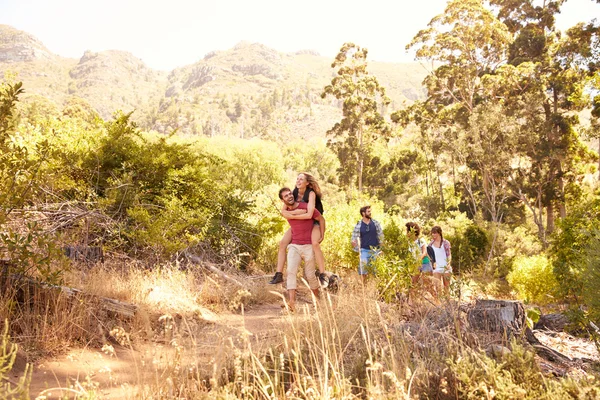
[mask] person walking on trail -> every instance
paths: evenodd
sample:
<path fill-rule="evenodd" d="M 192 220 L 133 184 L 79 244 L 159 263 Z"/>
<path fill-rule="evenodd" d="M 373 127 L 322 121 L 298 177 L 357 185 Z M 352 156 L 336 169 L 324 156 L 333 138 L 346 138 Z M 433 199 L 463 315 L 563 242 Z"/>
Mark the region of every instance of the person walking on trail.
<path fill-rule="evenodd" d="M 288 291 L 289 299 L 288 305 L 292 313 L 295 309 L 295 305 L 297 284 L 297 274 L 301 261 L 304 260 L 304 276 L 307 281 L 310 288 L 316 297 L 319 295 L 320 284 L 315 273 L 315 258 L 311 238 L 314 224 L 313 221 L 319 221 L 322 236 L 324 228 L 323 218 L 319 211 L 315 209 L 311 215 L 312 219 L 286 219 L 290 225 L 291 240 L 287 247 L 287 275 L 286 286 Z M 289 210 L 307 209 L 308 204 L 297 202 L 292 192 L 289 188 L 285 187 L 279 190 L 279 197 Z"/>
<path fill-rule="evenodd" d="M 303 202 L 307 204 L 307 209 L 297 209 L 290 212 L 284 203 L 281 213 L 284 218 L 289 219 L 304 219 L 313 221 L 314 226 L 311 235 L 311 241 L 315 257 L 316 263 L 319 269 L 319 279 L 322 285 L 326 282 L 325 265 L 324 257 L 321 249 L 320 244 L 324 238 L 325 226 L 325 220 L 323 217 L 319 223 L 312 218 L 312 213 L 315 209 L 319 211 L 322 217 L 324 212 L 321 200 L 321 192 L 320 187 L 315 178 L 307 173 L 303 172 L 298 175 L 293 193 L 294 197 L 297 202 Z M 276 272 L 269 284 L 277 284 L 283 282 L 283 270 L 286 258 L 286 253 L 287 247 L 291 241 L 291 230 L 288 229 L 279 244 Z"/>
<path fill-rule="evenodd" d="M 429 245 L 434 250 L 436 262 L 433 271 L 433 277 L 440 281 L 444 294 L 449 294 L 449 287 L 452 273 L 451 260 L 451 245 L 449 241 L 443 237 L 442 228 L 439 226 L 433 226 L 431 232 L 432 240 Z"/>
<path fill-rule="evenodd" d="M 427 250 L 427 244 L 424 239 L 420 237 L 421 229 L 417 223 L 413 222 L 406 223 L 407 235 L 409 239 L 413 241 L 409 249 L 413 254 L 419 266 L 418 271 L 415 271 L 412 277 L 412 282 L 413 286 L 417 284 L 423 275 L 432 275 L 433 268 Z"/>
<path fill-rule="evenodd" d="M 376 271 L 374 269 L 373 262 L 380 252 L 380 248 L 384 238 L 383 232 L 380 223 L 371 217 L 371 207 L 368 205 L 360 208 L 360 213 L 362 218 L 355 226 L 352 234 L 351 241 L 354 251 L 360 252 L 360 260 L 358 268 L 358 273 L 363 280 L 369 271 L 375 276 Z"/>

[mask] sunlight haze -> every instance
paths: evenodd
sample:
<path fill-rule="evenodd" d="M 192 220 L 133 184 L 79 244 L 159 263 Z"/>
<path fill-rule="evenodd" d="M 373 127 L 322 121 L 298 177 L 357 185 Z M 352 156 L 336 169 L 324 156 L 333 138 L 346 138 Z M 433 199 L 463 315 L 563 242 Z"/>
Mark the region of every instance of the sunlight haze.
<path fill-rule="evenodd" d="M 370 59 L 375 61 L 406 62 L 413 61 L 413 55 L 406 52 L 405 47 L 418 31 L 424 28 L 433 17 L 444 11 L 446 0 L 425 0 L 414 3 L 373 0 L 368 4 L 356 1 L 323 1 L 287 2 L 271 0 L 243 1 L 227 0 L 216 2 L 175 0 L 168 2 L 132 0 L 128 1 L 18 0 L 2 0 L 0 4 L 0 24 L 7 24 L 36 36 L 51 51 L 63 57 L 80 58 L 85 50 L 100 51 L 115 49 L 129 51 L 154 69 L 169 70 L 198 61 L 207 53 L 214 50 L 227 50 L 240 41 L 258 42 L 280 51 L 291 52 L 308 49 L 317 51 L 324 56 L 333 57 L 344 42 L 351 41 L 370 50 Z M 587 21 L 600 14 L 600 5 L 590 0 L 568 0 L 558 21 L 558 26 L 563 29 L 578 21 Z"/>

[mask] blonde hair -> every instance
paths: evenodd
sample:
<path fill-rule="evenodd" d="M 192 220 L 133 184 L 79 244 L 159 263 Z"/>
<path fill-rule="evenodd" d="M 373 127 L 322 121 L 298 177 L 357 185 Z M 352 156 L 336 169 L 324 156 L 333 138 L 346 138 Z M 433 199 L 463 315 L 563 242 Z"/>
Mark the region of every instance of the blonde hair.
<path fill-rule="evenodd" d="M 303 172 L 299 173 L 305 176 L 310 188 L 314 191 L 317 197 L 321 198 L 321 190 L 319 185 L 315 178 L 312 175 L 305 172 Z"/>

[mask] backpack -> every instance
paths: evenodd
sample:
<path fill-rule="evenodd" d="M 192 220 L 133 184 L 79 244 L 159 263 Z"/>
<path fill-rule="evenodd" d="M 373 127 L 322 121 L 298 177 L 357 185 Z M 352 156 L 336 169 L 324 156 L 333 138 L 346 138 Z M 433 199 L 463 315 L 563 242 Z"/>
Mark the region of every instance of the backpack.
<path fill-rule="evenodd" d="M 431 245 L 428 245 L 427 248 L 427 252 L 430 259 L 432 265 L 436 263 L 435 251 Z"/>

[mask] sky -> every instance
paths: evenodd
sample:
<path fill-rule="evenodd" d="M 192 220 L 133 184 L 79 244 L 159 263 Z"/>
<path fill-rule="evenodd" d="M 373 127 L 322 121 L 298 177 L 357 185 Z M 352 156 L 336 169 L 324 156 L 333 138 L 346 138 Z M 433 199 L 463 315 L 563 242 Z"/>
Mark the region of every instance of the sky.
<path fill-rule="evenodd" d="M 34 35 L 52 52 L 64 57 L 80 58 L 85 51 L 126 50 L 143 60 L 151 68 L 168 71 L 180 66 L 195 63 L 210 51 L 230 49 L 241 41 L 258 42 L 282 52 L 293 52 L 306 49 L 315 50 L 324 56 L 334 57 L 343 43 L 350 41 L 368 49 L 370 61 L 407 62 L 415 60 L 413 54 L 405 52 L 405 47 L 418 32 L 426 27 L 431 18 L 443 12 L 447 0 L 359 0 L 307 0 L 301 1 L 279 0 L 162 0 L 0 0 L 0 24 L 6 24 Z M 580 21 L 588 22 L 593 18 L 600 18 L 600 5 L 593 0 L 568 0 L 557 20 L 558 27 L 564 29 Z"/>

